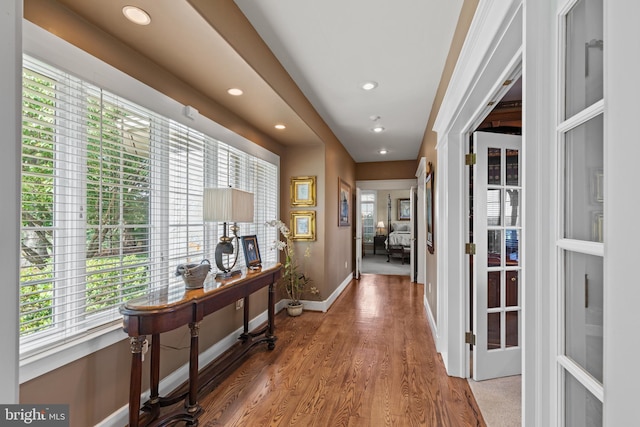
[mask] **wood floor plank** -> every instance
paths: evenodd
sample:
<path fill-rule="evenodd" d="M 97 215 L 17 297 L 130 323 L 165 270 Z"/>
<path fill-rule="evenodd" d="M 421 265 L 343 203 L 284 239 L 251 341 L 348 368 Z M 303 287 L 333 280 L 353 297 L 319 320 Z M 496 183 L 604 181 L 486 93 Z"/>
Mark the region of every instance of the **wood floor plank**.
<path fill-rule="evenodd" d="M 199 420 L 199 426 L 375 426 L 481 427 L 485 425 L 466 380 L 447 377 L 441 358 L 436 351 L 423 304 L 423 285 L 410 283 L 407 276 L 363 275 L 360 280 L 352 281 L 327 313 L 305 311 L 301 317 L 288 317 L 284 311 L 276 316 L 277 344 L 272 352 L 263 347 L 256 350 L 214 389 L 199 399 L 204 411 Z"/>

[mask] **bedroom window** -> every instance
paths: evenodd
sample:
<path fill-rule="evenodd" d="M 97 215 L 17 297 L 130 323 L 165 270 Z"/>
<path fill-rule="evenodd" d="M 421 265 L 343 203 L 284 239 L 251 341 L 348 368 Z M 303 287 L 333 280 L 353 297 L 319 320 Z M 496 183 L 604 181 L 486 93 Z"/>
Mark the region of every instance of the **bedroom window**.
<path fill-rule="evenodd" d="M 74 76 L 25 55 L 23 73 L 23 102 L 20 297 L 20 351 L 23 358 L 69 342 L 100 329 L 118 324 L 121 319 L 118 309 L 123 302 L 157 288 L 181 284 L 174 274 L 176 264 L 201 260 L 210 256 L 220 234 L 222 225 L 202 222 L 202 193 L 205 186 L 231 186 L 255 193 L 255 224 L 243 225 L 242 234 L 256 234 L 265 245 L 276 239 L 275 230 L 263 224 L 269 219 L 277 218 L 278 169 L 275 165 L 154 112 Z M 275 261 L 274 251 L 263 251 L 264 261 Z"/>
<path fill-rule="evenodd" d="M 361 194 L 361 205 L 362 223 L 363 231 L 362 235 L 364 244 L 372 244 L 374 240 L 374 236 L 376 231 L 375 227 L 376 213 L 375 209 L 376 203 L 376 192 L 362 192 Z"/>

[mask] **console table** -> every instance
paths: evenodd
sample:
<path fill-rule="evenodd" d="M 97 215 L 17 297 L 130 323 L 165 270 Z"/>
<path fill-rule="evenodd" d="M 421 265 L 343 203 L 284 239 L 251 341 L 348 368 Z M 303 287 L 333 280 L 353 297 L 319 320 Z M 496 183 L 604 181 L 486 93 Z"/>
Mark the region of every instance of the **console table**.
<path fill-rule="evenodd" d="M 130 301 L 121 306 L 120 311 L 123 315 L 123 329 L 129 336 L 132 356 L 131 363 L 129 407 L 129 427 L 166 425 L 180 420 L 195 425 L 202 410 L 198 403 L 198 393 L 249 351 L 252 346 L 265 342 L 270 350 L 275 348 L 274 322 L 275 312 L 274 298 L 275 294 L 274 284 L 282 275 L 282 264 L 276 263 L 255 271 L 243 270 L 243 274 L 226 280 L 206 283 L 204 288 L 191 290 L 178 287 L 152 292 L 145 296 Z M 230 352 L 200 371 L 198 365 L 198 346 L 199 326 L 204 317 L 240 299 L 244 299 L 244 332 L 239 336 L 240 343 Z M 188 324 L 191 332 L 188 382 L 170 394 L 163 397 L 159 395 L 160 357 L 160 334 L 177 328 Z M 265 327 L 257 331 L 249 332 L 249 295 L 268 285 L 268 321 Z M 150 356 L 150 399 L 141 406 L 140 401 L 141 392 L 143 348 L 148 345 L 147 335 L 151 335 Z M 165 414 L 161 414 L 161 408 L 175 404 L 183 400 L 185 404 Z"/>

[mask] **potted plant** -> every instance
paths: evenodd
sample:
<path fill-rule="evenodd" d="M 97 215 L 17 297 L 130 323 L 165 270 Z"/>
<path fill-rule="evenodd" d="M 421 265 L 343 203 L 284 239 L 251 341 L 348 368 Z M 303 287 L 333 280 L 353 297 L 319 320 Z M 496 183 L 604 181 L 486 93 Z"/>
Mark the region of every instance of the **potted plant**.
<path fill-rule="evenodd" d="M 299 269 L 292 237 L 288 228 L 282 221 L 278 220 L 267 221 L 267 225 L 277 228 L 284 240 L 276 240 L 273 247 L 283 252 L 285 256 L 285 260 L 283 268 L 283 275 L 279 282 L 284 289 L 289 299 L 287 310 L 290 316 L 297 316 L 302 313 L 303 307 L 301 300 L 302 295 L 311 283 L 311 279 L 304 274 L 304 267 L 302 273 Z M 314 286 L 308 288 L 308 292 L 314 295 L 319 294 L 319 290 Z M 304 254 L 305 259 L 310 258 L 310 248 L 308 245 Z"/>

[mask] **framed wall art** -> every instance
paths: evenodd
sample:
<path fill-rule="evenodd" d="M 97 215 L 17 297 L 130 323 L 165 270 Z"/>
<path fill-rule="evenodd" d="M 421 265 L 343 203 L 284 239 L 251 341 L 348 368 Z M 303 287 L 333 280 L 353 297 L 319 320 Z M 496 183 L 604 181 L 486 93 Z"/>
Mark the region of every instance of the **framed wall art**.
<path fill-rule="evenodd" d="M 316 241 L 316 220 L 315 211 L 291 211 L 290 228 L 291 236 L 294 241 Z"/>
<path fill-rule="evenodd" d="M 344 179 L 339 178 L 339 189 L 338 193 L 339 197 L 338 204 L 338 226 L 350 226 L 351 208 L 351 188 L 349 184 L 343 180 Z"/>
<path fill-rule="evenodd" d="M 261 258 L 258 244 L 256 235 L 250 235 L 246 236 L 242 236 L 241 238 L 244 254 L 245 262 L 246 266 L 250 269 L 255 269 L 261 267 Z"/>
<path fill-rule="evenodd" d="M 302 176 L 300 177 L 292 177 L 290 180 L 291 207 L 305 207 L 316 206 L 316 176 Z"/>
<path fill-rule="evenodd" d="M 397 216 L 398 220 L 410 220 L 411 216 L 410 205 L 410 199 L 406 198 L 402 198 L 404 199 L 397 199 Z"/>
<path fill-rule="evenodd" d="M 432 163 L 429 161 L 425 184 L 425 190 L 427 222 L 426 239 L 428 252 L 434 254 L 434 181 L 434 175 Z"/>

